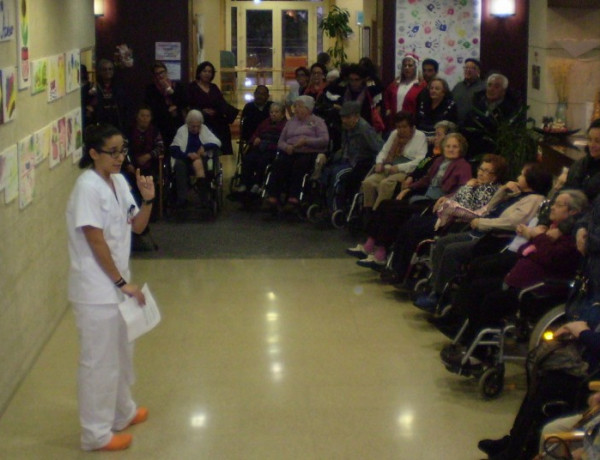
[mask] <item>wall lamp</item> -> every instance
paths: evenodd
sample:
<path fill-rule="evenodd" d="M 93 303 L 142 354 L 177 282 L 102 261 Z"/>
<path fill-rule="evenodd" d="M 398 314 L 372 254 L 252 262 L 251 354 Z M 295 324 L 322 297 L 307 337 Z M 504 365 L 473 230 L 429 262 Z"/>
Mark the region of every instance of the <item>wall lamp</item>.
<path fill-rule="evenodd" d="M 104 16 L 104 0 L 94 0 L 94 13 L 95 17 L 100 17 Z"/>
<path fill-rule="evenodd" d="M 490 4 L 490 14 L 495 17 L 503 18 L 516 15 L 516 0 L 492 0 Z"/>

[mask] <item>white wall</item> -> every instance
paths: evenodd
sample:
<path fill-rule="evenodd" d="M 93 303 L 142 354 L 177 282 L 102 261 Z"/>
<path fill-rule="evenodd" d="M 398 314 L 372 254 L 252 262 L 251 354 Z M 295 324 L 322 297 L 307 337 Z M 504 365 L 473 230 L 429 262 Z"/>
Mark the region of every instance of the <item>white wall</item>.
<path fill-rule="evenodd" d="M 566 59 L 573 63 L 569 85 L 567 123 L 570 128 L 585 130 L 590 122 L 586 109 L 588 104 L 593 101 L 596 94 L 600 89 L 600 46 L 576 58 L 569 55 L 555 40 L 560 39 L 572 39 L 576 40 L 599 39 L 600 8 L 547 8 L 547 0 L 530 0 L 529 41 L 528 97 L 529 113 L 540 124 L 543 116 L 554 116 L 556 111 L 557 97 L 549 69 L 550 64 L 557 59 Z M 532 86 L 532 65 L 541 66 L 540 88 L 535 90 Z"/>
<path fill-rule="evenodd" d="M 0 193 L 0 414 L 67 307 L 66 282 L 68 262 L 64 213 L 68 196 L 79 171 L 68 159 L 50 171 L 47 159 L 35 169 L 35 191 L 33 203 L 20 211 L 18 200 L 4 205 L 4 192 Z M 94 21 L 92 0 L 28 0 L 29 6 L 30 59 L 36 59 L 94 45 Z M 80 105 L 80 94 L 77 90 L 50 104 L 46 103 L 46 93 L 31 95 L 30 90 L 24 90 L 17 93 L 17 119 L 0 126 L 0 152 Z M 16 41 L 0 42 L 0 68 L 17 65 Z"/>

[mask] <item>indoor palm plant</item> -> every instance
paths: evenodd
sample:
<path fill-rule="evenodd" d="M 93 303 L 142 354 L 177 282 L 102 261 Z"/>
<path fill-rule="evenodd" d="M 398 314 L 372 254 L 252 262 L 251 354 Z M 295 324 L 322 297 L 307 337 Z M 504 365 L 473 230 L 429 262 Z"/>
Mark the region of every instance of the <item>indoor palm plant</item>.
<path fill-rule="evenodd" d="M 319 27 L 328 37 L 334 39 L 334 45 L 327 50 L 332 59 L 334 66 L 338 67 L 346 62 L 347 58 L 345 51 L 345 42 L 352 32 L 349 22 L 350 14 L 348 10 L 334 5 L 326 16 L 324 16 Z"/>

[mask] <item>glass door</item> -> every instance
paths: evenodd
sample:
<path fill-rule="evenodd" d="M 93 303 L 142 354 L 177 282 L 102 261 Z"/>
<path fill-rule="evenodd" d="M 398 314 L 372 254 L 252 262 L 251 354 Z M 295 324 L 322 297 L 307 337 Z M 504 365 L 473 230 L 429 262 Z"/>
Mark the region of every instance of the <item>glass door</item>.
<path fill-rule="evenodd" d="M 235 52 L 239 70 L 238 90 L 247 90 L 251 94 L 256 84 L 264 84 L 270 87 L 272 93 L 280 91 L 286 92 L 286 81 L 293 80 L 295 68 L 315 62 L 318 52 L 322 51 L 322 39 L 318 27 L 318 21 L 322 18 L 325 2 L 305 1 L 272 2 L 268 1 L 257 3 L 247 1 L 239 1 L 229 0 L 229 6 L 227 10 L 228 39 L 227 48 Z"/>

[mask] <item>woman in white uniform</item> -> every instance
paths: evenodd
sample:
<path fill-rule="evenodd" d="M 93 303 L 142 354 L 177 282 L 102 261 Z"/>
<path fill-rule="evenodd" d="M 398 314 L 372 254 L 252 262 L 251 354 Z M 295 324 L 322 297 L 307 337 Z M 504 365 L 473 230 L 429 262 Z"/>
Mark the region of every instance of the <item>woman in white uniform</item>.
<path fill-rule="evenodd" d="M 117 306 L 127 296 L 135 297 L 142 308 L 146 302 L 139 286 L 130 283 L 129 259 L 131 242 L 131 231 L 141 233 L 148 223 L 155 194 L 152 177 L 142 177 L 138 168 L 136 172 L 137 184 L 142 196 L 141 208 L 136 205 L 125 178 L 119 173 L 127 152 L 121 132 L 110 125 L 92 125 L 86 131 L 86 151 L 79 164 L 80 168 L 87 169 L 78 179 L 69 200 L 66 214 L 70 253 L 69 297 L 74 309 L 81 347 L 78 376 L 80 421 L 82 429 L 81 446 L 83 450 L 123 450 L 131 445 L 132 435 L 115 433 L 147 419 L 148 409 L 138 408 L 132 398 L 130 388 L 134 379 L 132 362 L 133 346 L 127 339 L 126 326 Z"/>

